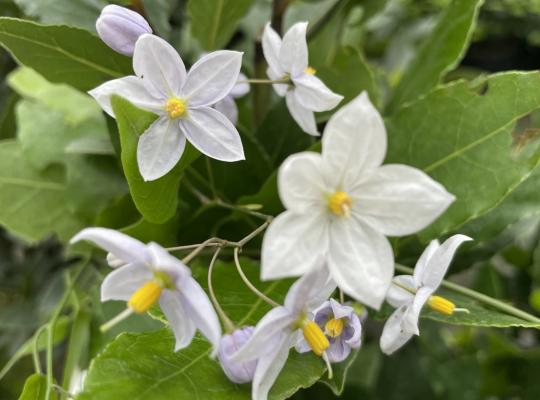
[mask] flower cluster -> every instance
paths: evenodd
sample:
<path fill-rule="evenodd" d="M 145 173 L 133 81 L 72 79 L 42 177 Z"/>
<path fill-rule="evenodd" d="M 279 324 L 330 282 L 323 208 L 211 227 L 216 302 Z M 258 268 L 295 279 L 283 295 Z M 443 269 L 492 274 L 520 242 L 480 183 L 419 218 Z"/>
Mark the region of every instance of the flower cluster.
<path fill-rule="evenodd" d="M 332 364 L 344 361 L 362 342 L 363 305 L 378 310 L 385 299 L 396 309 L 386 322 L 380 341 L 381 349 L 390 354 L 406 343 L 418 330 L 420 311 L 426 303 L 434 310 L 447 315 L 461 310 L 447 299 L 434 295 L 458 246 L 469 238 L 462 235 L 453 236 L 441 245 L 433 240 L 419 260 L 413 276 L 394 276 L 394 255 L 388 237 L 410 235 L 428 226 L 450 206 L 455 197 L 422 170 L 399 164 L 383 164 L 387 147 L 387 135 L 382 117 L 364 92 L 334 113 L 324 128 L 321 153 L 305 152 L 289 156 L 279 168 L 278 191 L 286 210 L 270 222 L 262 243 L 261 280 L 300 277 L 289 290 L 282 306 L 262 296 L 274 306 L 255 326 L 236 327 L 224 314 L 209 285 L 210 298 L 192 276 L 187 264 L 191 258 L 180 261 L 156 243 L 144 244 L 114 230 L 88 227 L 73 238 L 72 243 L 82 240 L 91 241 L 108 252 L 109 265 L 114 268 L 102 284 L 102 300 L 122 300 L 127 302 L 126 310 L 106 325 L 104 329 L 133 313 L 144 313 L 158 303 L 176 338 L 176 351 L 189 345 L 197 329 L 211 343 L 227 377 L 238 384 L 252 382 L 252 399 L 265 400 L 293 348 L 302 353 L 310 351 L 323 359 L 331 376 Z M 97 24 L 98 32 L 106 44 L 124 54 L 133 56 L 134 75 L 107 82 L 89 92 L 109 115 L 115 116 L 110 102 L 113 94 L 124 97 L 138 107 L 156 114 L 158 119 L 139 137 L 137 156 L 140 173 L 145 180 L 155 180 L 167 174 L 178 162 L 188 141 L 204 155 L 223 161 L 238 161 L 245 157 L 237 128 L 238 112 L 234 99 L 249 93 L 249 79 L 241 74 L 242 53 L 222 50 L 203 55 L 187 72 L 181 57 L 171 45 L 151 33 L 151 29 L 140 15 L 117 6 L 106 6 Z M 263 52 L 268 63 L 267 75 L 277 94 L 283 97 L 293 118 L 307 134 L 319 135 L 313 112 L 332 110 L 342 99 L 315 76 L 316 71 L 309 65 L 306 38 L 307 23 L 296 23 L 282 38 L 267 24 L 262 35 Z M 226 334 L 222 336 L 218 313 L 227 328 Z M 332 297 L 337 288 L 340 293 L 340 303 Z M 346 294 L 352 302 L 343 301 Z"/>

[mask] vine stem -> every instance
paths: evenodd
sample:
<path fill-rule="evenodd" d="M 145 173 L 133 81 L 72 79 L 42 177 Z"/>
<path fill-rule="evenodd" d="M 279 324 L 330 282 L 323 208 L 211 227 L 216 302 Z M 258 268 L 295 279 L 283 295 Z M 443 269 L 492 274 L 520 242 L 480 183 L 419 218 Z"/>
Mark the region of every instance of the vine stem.
<path fill-rule="evenodd" d="M 484 304 L 488 305 L 505 313 L 529 322 L 540 324 L 540 319 L 528 313 L 503 302 L 478 292 L 464 287 L 446 280 L 443 280 L 441 286 L 457 293 L 459 293 L 476 300 Z M 402 272 L 409 274 L 411 274 L 415 271 L 413 269 L 402 265 L 396 264 L 396 270 Z"/>
<path fill-rule="evenodd" d="M 247 83 L 254 84 L 287 84 L 291 83 L 290 79 L 271 80 L 267 79 L 247 79 L 245 80 L 241 80 L 237 81 L 237 84 Z"/>
<path fill-rule="evenodd" d="M 209 266 L 208 273 L 208 287 L 211 300 L 218 314 L 224 325 L 227 332 L 231 332 L 235 330 L 236 327 L 224 311 L 218 301 L 213 288 L 212 281 L 212 275 L 214 266 L 220 253 L 222 249 L 221 247 L 218 247 L 214 253 Z"/>

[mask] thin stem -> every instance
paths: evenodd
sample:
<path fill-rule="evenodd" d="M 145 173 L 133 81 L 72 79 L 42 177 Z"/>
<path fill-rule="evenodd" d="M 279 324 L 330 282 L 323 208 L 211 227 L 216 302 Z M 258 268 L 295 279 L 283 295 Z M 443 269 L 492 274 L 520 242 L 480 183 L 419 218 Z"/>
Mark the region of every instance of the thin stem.
<path fill-rule="evenodd" d="M 279 304 L 265 295 L 265 294 L 261 292 L 252 284 L 244 273 L 239 261 L 239 249 L 237 246 L 234 251 L 234 259 L 237 270 L 245 285 L 259 297 L 270 305 L 274 307 L 279 307 Z"/>
<path fill-rule="evenodd" d="M 245 79 L 247 80 L 243 80 L 237 81 L 237 84 L 245 83 L 256 84 L 287 84 L 291 83 L 290 79 L 271 80 L 267 79 Z"/>
<path fill-rule="evenodd" d="M 214 266 L 217 259 L 222 249 L 219 246 L 214 253 L 209 266 L 208 273 L 208 287 L 211 300 L 218 314 L 224 325 L 227 332 L 232 332 L 236 328 L 234 324 L 228 317 L 222 308 L 215 295 L 212 283 L 212 275 Z"/>
<path fill-rule="evenodd" d="M 258 218 L 266 220 L 270 218 L 272 218 L 272 216 L 252 210 L 246 207 L 242 206 L 234 205 L 226 203 L 219 199 L 217 199 L 210 204 L 212 204 L 225 208 L 241 212 Z"/>
<path fill-rule="evenodd" d="M 222 240 L 218 238 L 210 238 L 196 247 L 192 252 L 182 259 L 183 264 L 187 264 L 195 258 L 204 248 L 210 244 L 214 243 L 218 243 Z"/>
<path fill-rule="evenodd" d="M 345 303 L 345 299 L 343 290 L 339 289 L 339 293 L 340 303 L 343 304 Z"/>
<path fill-rule="evenodd" d="M 410 293 L 410 294 L 414 295 L 416 294 L 416 290 L 413 289 L 400 283 L 393 280 L 392 283 L 394 285 L 401 288 L 402 289 Z"/>
<path fill-rule="evenodd" d="M 529 322 L 540 324 L 540 319 L 524 311 L 518 309 L 510 305 L 473 290 L 451 282 L 444 280 L 441 285 L 442 286 L 457 293 L 459 293 L 506 313 Z M 396 270 L 410 274 L 413 274 L 413 269 L 397 264 L 396 265 Z"/>
<path fill-rule="evenodd" d="M 202 245 L 202 243 L 199 243 L 195 244 L 187 245 L 171 247 L 166 248 L 167 251 L 171 252 L 175 251 L 188 250 L 196 249 Z M 218 247 L 222 246 L 222 244 L 217 242 L 215 243 L 208 243 L 204 246 L 207 247 Z"/>
<path fill-rule="evenodd" d="M 34 336 L 33 345 L 33 359 L 35 371 L 36 373 L 41 374 L 42 372 L 41 365 L 39 357 L 39 339 L 42 333 L 47 329 L 48 325 L 42 325 L 36 332 Z"/>
<path fill-rule="evenodd" d="M 104 324 L 100 326 L 100 330 L 101 332 L 105 332 L 109 330 L 109 329 L 133 314 L 133 310 L 130 308 L 126 308 L 126 309 L 108 321 Z"/>
<path fill-rule="evenodd" d="M 267 228 L 271 222 L 272 218 L 270 216 L 264 223 L 237 243 L 236 247 L 242 247 Z"/>

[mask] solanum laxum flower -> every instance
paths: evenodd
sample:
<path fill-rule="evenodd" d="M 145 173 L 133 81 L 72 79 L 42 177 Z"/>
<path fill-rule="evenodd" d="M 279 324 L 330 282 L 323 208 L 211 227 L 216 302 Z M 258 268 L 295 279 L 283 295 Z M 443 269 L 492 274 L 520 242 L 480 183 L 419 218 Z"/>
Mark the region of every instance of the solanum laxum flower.
<path fill-rule="evenodd" d="M 104 279 L 101 288 L 101 301 L 122 300 L 127 302 L 127 309 L 117 320 L 132 313 L 143 313 L 149 310 L 155 303 L 159 304 L 171 327 L 176 339 L 175 351 L 189 346 L 197 329 L 210 341 L 214 348 L 214 355 L 217 351 L 221 334 L 221 329 L 218 318 L 207 295 L 198 283 L 192 278 L 190 269 L 156 243 L 145 244 L 135 239 L 114 230 L 103 228 L 87 228 L 78 233 L 70 242 L 74 243 L 83 240 L 92 242 L 111 253 L 115 259 L 124 261 L 123 265 L 117 268 Z"/>
<path fill-rule="evenodd" d="M 397 164 L 381 165 L 386 153 L 386 132 L 382 118 L 369 100 L 367 94 L 363 93 L 334 114 L 327 124 L 322 140 L 322 153 L 306 152 L 293 155 L 285 160 L 278 172 L 278 187 L 281 200 L 287 210 L 272 221 L 263 239 L 261 274 L 263 280 L 302 275 L 311 269 L 316 258 L 323 257 L 333 279 L 344 292 L 367 306 L 380 308 L 392 279 L 394 268 L 393 252 L 386 236 L 400 236 L 414 233 L 431 224 L 455 199 L 444 187 L 416 168 Z"/>
<path fill-rule="evenodd" d="M 287 31 L 282 40 L 276 32 L 267 24 L 263 33 L 262 45 L 265 58 L 269 66 L 267 72 L 270 79 L 285 82 L 273 85 L 278 95 L 285 97 L 288 108 L 293 118 L 306 133 L 313 135 L 319 135 L 316 124 L 314 113 L 333 109 L 344 97 L 334 93 L 319 79 L 315 76 L 316 70 L 308 65 L 308 51 L 306 39 L 307 22 L 298 22 Z"/>
<path fill-rule="evenodd" d="M 323 357 L 329 366 L 326 350 L 331 345 L 319 326 L 308 318 L 308 311 L 317 307 L 328 298 L 335 288 L 335 283 L 330 279 L 327 269 L 321 268 L 320 263 L 315 269 L 298 280 L 292 285 L 285 299 L 284 306 L 276 307 L 266 314 L 258 323 L 251 337 L 247 342 L 237 353 L 232 356 L 232 360 L 245 362 L 258 359 L 252 385 L 252 400 L 267 400 L 268 393 L 286 362 L 290 348 L 296 345 L 302 337 L 306 340 L 312 351 L 319 356 Z"/>
<path fill-rule="evenodd" d="M 185 148 L 186 139 L 196 148 L 204 154 L 218 160 L 231 162 L 244 159 L 244 153 L 239 133 L 229 119 L 211 107 L 228 95 L 238 79 L 241 65 L 242 53 L 234 51 L 216 51 L 205 56 L 195 63 L 187 74 L 183 61 L 173 47 L 164 40 L 154 35 L 144 34 L 137 40 L 133 57 L 133 66 L 136 76 L 129 76 L 107 82 L 89 92 L 107 113 L 114 116 L 110 101 L 115 94 L 125 98 L 138 107 L 154 113 L 159 116 L 139 138 L 137 153 L 137 160 L 142 177 L 148 181 L 156 180 L 170 171 L 178 162 Z"/>
<path fill-rule="evenodd" d="M 221 366 L 226 375 L 232 382 L 240 384 L 248 383 L 253 380 L 254 375 L 257 364 L 257 360 L 252 360 L 244 362 L 233 361 L 231 358 L 244 344 L 248 342 L 252 335 L 254 330 L 253 326 L 248 326 L 236 329 L 230 333 L 224 335 L 221 339 L 219 348 L 218 357 Z"/>
<path fill-rule="evenodd" d="M 387 294 L 387 301 L 396 308 L 385 324 L 380 341 L 381 350 L 387 354 L 391 354 L 401 347 L 415 335 L 419 335 L 418 323 L 421 310 L 426 303 L 432 310 L 451 316 L 454 312 L 467 310 L 458 308 L 450 301 L 442 297 L 433 294 L 439 287 L 458 247 L 464 242 L 472 239 L 464 235 L 454 235 L 445 241 L 442 245 L 436 240 L 432 241 L 423 253 L 416 264 L 413 276 L 407 275 L 396 276 Z"/>

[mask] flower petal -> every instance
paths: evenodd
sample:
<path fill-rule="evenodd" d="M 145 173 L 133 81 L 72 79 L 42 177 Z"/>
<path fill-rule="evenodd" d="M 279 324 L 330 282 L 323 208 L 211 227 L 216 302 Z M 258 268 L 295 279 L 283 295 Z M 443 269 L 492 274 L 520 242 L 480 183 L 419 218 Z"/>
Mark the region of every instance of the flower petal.
<path fill-rule="evenodd" d="M 296 99 L 301 105 L 309 110 L 318 112 L 330 110 L 336 107 L 343 98 L 344 97 L 333 92 L 318 78 L 309 74 L 305 73 L 293 79 L 294 85 L 295 85 L 294 94 Z"/>
<path fill-rule="evenodd" d="M 383 121 L 379 113 L 370 101 L 365 91 L 353 100 L 338 110 L 330 119 L 326 126 L 322 140 L 323 158 L 337 177 L 344 189 L 354 188 L 363 178 L 367 171 L 380 166 L 385 157 L 387 145 L 387 135 Z"/>
<path fill-rule="evenodd" d="M 285 277 L 302 275 L 313 268 L 317 259 L 328 250 L 328 229 L 324 214 L 314 215 L 299 215 L 287 210 L 274 219 L 268 228 L 263 239 L 261 262 L 261 280 L 277 279 Z"/>
<path fill-rule="evenodd" d="M 178 291 L 168 290 L 164 290 L 161 295 L 159 302 L 161 308 L 174 334 L 176 342 L 174 351 L 180 350 L 189 346 L 195 334 L 196 329 L 195 325 L 186 311 L 184 307 L 182 299 Z"/>
<path fill-rule="evenodd" d="M 327 300 L 335 289 L 336 285 L 331 278 L 328 269 L 321 258 L 315 262 L 311 270 L 305 274 L 292 285 L 289 290 L 284 301 L 284 305 L 292 314 L 299 313 L 303 311 L 312 310 L 318 307 Z"/>
<path fill-rule="evenodd" d="M 243 97 L 249 93 L 250 89 L 250 84 L 246 81 L 248 80 L 247 76 L 243 73 L 240 72 L 237 81 L 231 90 L 229 94 L 231 96 L 234 98 L 238 98 Z"/>
<path fill-rule="evenodd" d="M 187 98 L 189 107 L 209 106 L 214 104 L 228 95 L 236 84 L 238 79 L 241 67 L 243 53 L 234 51 L 223 50 L 213 52 L 202 57 L 193 65 L 188 74 L 186 82 L 181 93 L 183 98 Z"/>
<path fill-rule="evenodd" d="M 178 96 L 183 85 L 186 79 L 186 70 L 183 61 L 175 49 L 166 41 L 154 35 L 148 34 L 144 34 L 136 42 L 133 58 L 133 67 L 136 75 L 143 80 L 144 85 L 152 95 L 158 98 L 164 99 Z"/>
<path fill-rule="evenodd" d="M 326 351 L 327 356 L 330 363 L 338 363 L 344 361 L 349 355 L 351 351 L 351 347 L 339 336 L 334 342 L 330 344 L 330 347 Z"/>
<path fill-rule="evenodd" d="M 413 335 L 402 330 L 402 321 L 407 308 L 405 305 L 393 311 L 395 312 L 389 317 L 384 326 L 380 341 L 380 346 L 383 353 L 390 355 L 400 348 L 411 339 Z"/>
<path fill-rule="evenodd" d="M 375 309 L 379 309 L 384 299 L 390 285 L 394 269 L 394 262 L 392 249 L 387 239 L 382 235 L 368 226 L 351 218 L 337 220 L 330 226 L 330 246 L 328 254 L 328 265 L 332 276 L 338 287 L 355 299 Z"/>
<path fill-rule="evenodd" d="M 186 139 L 180 130 L 178 121 L 165 117 L 161 117 L 152 123 L 144 133 L 140 136 L 137 149 L 137 160 L 140 172 L 145 181 L 152 181 L 161 178 L 173 169 L 180 159 L 184 151 L 185 147 Z"/>
<path fill-rule="evenodd" d="M 302 129 L 305 132 L 313 136 L 321 136 L 317 129 L 315 118 L 313 112 L 304 107 L 297 101 L 294 91 L 287 91 L 285 97 L 286 95 L 286 101 L 287 107 L 293 118 Z"/>
<path fill-rule="evenodd" d="M 152 242 L 150 242 L 147 246 L 151 259 L 151 264 L 155 270 L 167 273 L 174 282 L 177 283 L 177 288 L 180 289 L 179 282 L 191 276 L 191 270 L 177 258 L 173 256 L 159 244 Z"/>
<path fill-rule="evenodd" d="M 414 295 L 410 292 L 399 286 L 400 285 L 410 288 L 412 291 L 417 289 L 412 276 L 408 275 L 399 275 L 394 277 L 386 295 L 386 299 L 389 304 L 396 308 L 400 307 L 400 306 L 409 304 L 414 300 Z M 394 284 L 395 281 L 398 284 Z"/>
<path fill-rule="evenodd" d="M 306 38 L 307 22 L 298 22 L 291 27 L 284 35 L 279 54 L 280 65 L 284 71 L 290 73 L 293 77 L 303 73 L 308 66 L 308 51 Z"/>
<path fill-rule="evenodd" d="M 412 304 L 408 307 L 403 319 L 402 326 L 403 331 L 416 335 L 419 335 L 419 331 L 418 324 L 421 311 L 424 305 L 433 293 L 433 289 L 428 287 L 421 287 L 417 292 L 414 297 Z"/>
<path fill-rule="evenodd" d="M 135 292 L 136 291 L 149 281 L 153 279 L 153 275 L 148 266 L 140 263 L 132 263 L 116 269 L 107 275 L 103 281 L 101 287 L 101 301 L 114 300 L 121 300 L 128 301 Z"/>
<path fill-rule="evenodd" d="M 325 171 L 323 159 L 319 153 L 311 152 L 301 152 L 290 156 L 283 162 L 278 171 L 278 189 L 280 198 L 283 204 L 287 209 L 303 214 L 311 214 L 315 209 L 316 212 L 323 211 L 327 205 L 324 195 L 329 192 L 330 188 L 325 179 Z"/>
<path fill-rule="evenodd" d="M 337 301 L 335 299 L 331 298 L 329 301 L 330 306 L 332 310 L 333 315 L 335 319 L 339 319 L 343 318 L 348 317 L 354 314 L 354 309 L 350 306 L 342 304 L 341 304 Z"/>
<path fill-rule="evenodd" d="M 287 94 L 288 90 L 292 88 L 291 84 L 285 83 L 283 84 L 281 83 L 277 84 L 272 84 L 273 87 L 277 94 L 281 97 L 285 96 Z M 284 76 L 281 72 L 276 71 L 269 67 L 266 72 L 269 79 L 274 81 L 281 80 L 285 77 Z"/>
<path fill-rule="evenodd" d="M 432 240 L 423 252 L 417 262 L 415 266 L 413 275 L 415 288 L 418 288 L 422 286 L 422 277 L 424 276 L 425 270 L 429 263 L 429 261 L 435 252 L 440 246 L 440 242 L 437 240 Z"/>
<path fill-rule="evenodd" d="M 135 76 L 129 76 L 122 78 L 108 81 L 88 92 L 98 103 L 105 112 L 115 118 L 111 104 L 111 99 L 113 95 L 117 95 L 123 97 L 137 107 L 157 114 L 163 112 L 163 102 L 149 94 L 141 79 Z"/>
<path fill-rule="evenodd" d="M 463 242 L 472 240 L 469 236 L 458 234 L 450 237 L 437 248 L 429 260 L 420 277 L 420 285 L 428 287 L 435 290 L 439 287 L 445 275 L 457 249 Z"/>
<path fill-rule="evenodd" d="M 349 318 L 348 327 L 347 329 L 352 329 L 354 334 L 346 339 L 344 338 L 345 343 L 352 347 L 352 348 L 356 348 L 360 347 L 361 343 L 362 333 L 362 328 L 361 324 L 360 319 L 357 314 L 353 313 Z"/>
<path fill-rule="evenodd" d="M 264 29 L 262 37 L 262 47 L 264 56 L 270 68 L 276 72 L 281 78 L 285 73 L 282 68 L 279 56 L 282 44 L 281 39 L 276 31 L 271 27 L 270 23 L 267 23 Z"/>
<path fill-rule="evenodd" d="M 216 313 L 208 296 L 196 280 L 192 278 L 183 279 L 182 285 L 179 289 L 181 294 L 182 302 L 185 308 L 187 315 L 193 322 L 197 328 L 208 340 L 212 344 L 213 348 L 212 356 L 216 356 L 218 349 L 221 336 L 221 327 Z"/>
<path fill-rule="evenodd" d="M 196 109 L 190 109 L 188 118 L 181 120 L 180 124 L 185 135 L 192 145 L 206 155 L 210 157 L 218 160 L 230 162 L 244 160 L 245 158 L 240 135 L 234 126 L 224 115 L 213 109 L 208 107 L 203 107 Z"/>
<path fill-rule="evenodd" d="M 393 164 L 380 167 L 364 182 L 351 191 L 351 195 L 358 204 L 358 208 L 352 209 L 365 221 L 375 229 L 386 235 L 395 236 L 401 236 L 414 233 L 426 227 L 442 214 L 455 199 L 442 185 L 435 181 L 421 170 L 404 165 Z"/>
<path fill-rule="evenodd" d="M 236 125 L 238 121 L 238 108 L 234 99 L 232 96 L 227 96 L 221 100 L 214 105 L 215 109 L 229 119 L 230 122 L 234 125 Z"/>
<path fill-rule="evenodd" d="M 139 263 L 149 265 L 150 261 L 150 257 L 147 250 L 146 245 L 136 239 L 115 230 L 106 228 L 87 228 L 82 230 L 71 239 L 69 243 L 73 244 L 81 240 L 90 241 L 107 251 L 113 254 L 118 258 L 129 263 Z"/>

